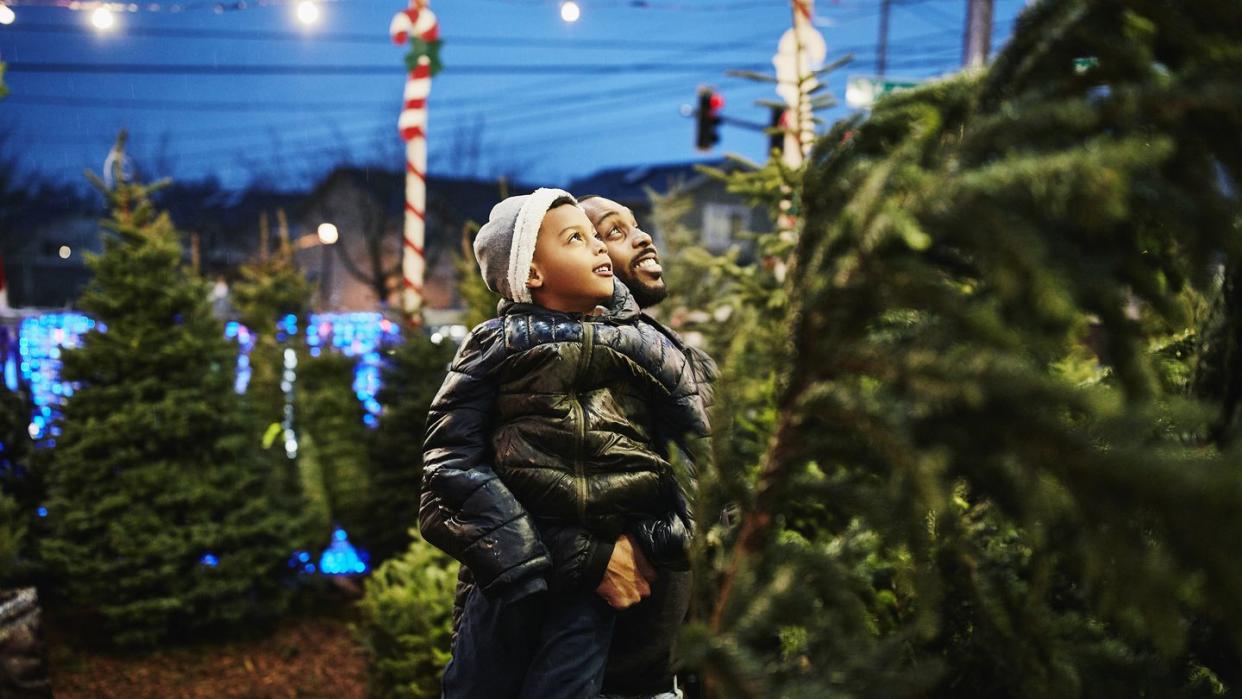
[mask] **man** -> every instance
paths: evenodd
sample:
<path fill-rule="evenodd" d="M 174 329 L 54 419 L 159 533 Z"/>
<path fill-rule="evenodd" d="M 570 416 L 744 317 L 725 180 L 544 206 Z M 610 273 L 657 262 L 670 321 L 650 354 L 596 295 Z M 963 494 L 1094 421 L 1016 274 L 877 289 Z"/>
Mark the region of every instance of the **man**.
<path fill-rule="evenodd" d="M 595 195 L 587 195 L 578 199 L 606 246 L 613 263 L 615 276 L 626 285 L 641 308 L 645 309 L 657 304 L 666 298 L 668 292 L 663 277 L 663 270 L 659 260 L 659 254 L 653 243 L 652 237 L 641 229 L 631 209 L 609 199 Z"/>
<path fill-rule="evenodd" d="M 665 698 L 676 696 L 669 691 L 673 683 L 672 658 L 673 646 L 689 606 L 691 583 L 689 572 L 667 571 L 656 577 L 638 549 L 613 552 L 617 570 L 630 570 L 647 575 L 646 580 L 619 578 L 621 587 L 641 589 L 646 581 L 650 590 L 639 603 L 620 608 L 609 653 L 603 688 L 604 696 Z M 640 307 L 646 309 L 664 300 L 668 294 L 658 252 L 650 235 L 641 229 L 632 210 L 612 200 L 596 195 L 585 195 L 578 200 L 607 248 L 615 276 L 627 286 Z M 706 403 L 711 404 L 710 384 L 716 377 L 715 363 L 702 351 L 688 346 L 672 330 L 663 329 L 688 356 Z"/>

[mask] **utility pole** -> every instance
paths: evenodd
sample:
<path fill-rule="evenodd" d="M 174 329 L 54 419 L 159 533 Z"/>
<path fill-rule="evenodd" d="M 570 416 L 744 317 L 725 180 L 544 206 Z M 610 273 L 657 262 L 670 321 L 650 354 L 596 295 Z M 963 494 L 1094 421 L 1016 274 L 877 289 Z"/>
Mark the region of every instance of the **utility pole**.
<path fill-rule="evenodd" d="M 881 0 L 881 5 L 876 70 L 877 77 L 883 78 L 886 71 L 888 41 L 891 0 Z"/>
<path fill-rule="evenodd" d="M 990 39 L 991 35 L 994 0 L 967 0 L 967 9 L 964 45 L 963 66 L 969 69 L 980 68 L 986 64 L 990 51 Z"/>

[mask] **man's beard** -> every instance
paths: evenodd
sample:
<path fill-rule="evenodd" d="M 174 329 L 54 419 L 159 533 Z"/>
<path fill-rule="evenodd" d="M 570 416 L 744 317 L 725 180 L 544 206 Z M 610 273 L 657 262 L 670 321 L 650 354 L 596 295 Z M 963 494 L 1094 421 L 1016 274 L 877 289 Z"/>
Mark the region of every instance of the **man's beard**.
<path fill-rule="evenodd" d="M 668 293 L 667 287 L 661 279 L 650 284 L 639 278 L 637 272 L 623 275 L 618 275 L 621 281 L 626 285 L 638 306 L 642 309 L 657 305 L 667 297 Z"/>

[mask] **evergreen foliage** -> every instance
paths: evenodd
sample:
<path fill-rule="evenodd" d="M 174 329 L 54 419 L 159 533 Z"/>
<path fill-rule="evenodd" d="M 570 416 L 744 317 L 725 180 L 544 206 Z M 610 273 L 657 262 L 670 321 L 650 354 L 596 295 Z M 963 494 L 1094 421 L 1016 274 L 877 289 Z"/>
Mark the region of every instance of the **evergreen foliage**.
<path fill-rule="evenodd" d="M 705 619 L 687 629 L 683 651 L 723 696 L 1097 696 L 1219 693 L 1241 681 L 1242 566 L 1223 543 L 1242 534 L 1242 477 L 1227 439 L 1236 409 L 1236 290 L 1228 274 L 1210 324 L 1216 344 L 1199 341 L 1203 299 L 1218 294 L 1217 264 L 1234 271 L 1241 252 L 1237 185 L 1242 172 L 1241 5 L 1230 2 L 1040 0 L 1022 16 L 1009 46 L 986 73 L 957 76 L 883 99 L 869 116 L 839 122 L 814 150 L 801 190 L 805 219 L 786 284 L 788 303 L 774 290 L 760 306 L 785 322 L 791 343 L 779 360 L 775 420 L 752 487 L 734 491 L 743 512 L 740 527 L 708 530 L 700 557 Z M 756 174 L 734 182 L 773 193 L 781 178 Z M 719 454 L 742 456 L 727 430 L 716 439 Z"/>
<path fill-rule="evenodd" d="M 427 411 L 446 374 L 455 350 L 451 342 L 432 343 L 423 332 L 413 328 L 405 341 L 387 353 L 378 400 L 385 408 L 371 440 L 371 496 L 368 511 L 374 526 L 367 541 L 374 561 L 383 561 L 409 547 L 408 528 L 417 526 L 419 497 L 422 470 L 421 459 Z"/>
<path fill-rule="evenodd" d="M 371 695 L 383 699 L 430 699 L 440 696 L 440 678 L 449 659 L 454 594 L 459 566 L 453 559 L 424 541 L 415 526 L 408 533 L 411 544 L 403 556 L 389 560 L 379 567 L 367 582 L 364 598 L 359 603 L 363 618 L 358 635 L 369 659 L 369 682 Z"/>
<path fill-rule="evenodd" d="M 49 536 L 41 544 L 45 560 L 63 579 L 65 595 L 86 614 L 99 638 L 123 646 L 146 646 L 227 629 L 235 631 L 281 613 L 286 601 L 281 579 L 291 550 L 289 526 L 274 505 L 254 449 L 256 427 L 246 421 L 233 388 L 235 349 L 210 311 L 206 284 L 183 266 L 178 234 L 167 215 L 155 210 L 149 196 L 158 186 L 128 182 L 118 169 L 116 188 L 110 190 L 94 179 L 111 207 L 102 254 L 88 258 L 95 277 L 82 295 L 81 306 L 101 327 L 83 338 L 83 347 L 64 353 L 63 377 L 81 386 L 65 403 L 63 427 L 49 474 Z"/>
<path fill-rule="evenodd" d="M 296 431 L 297 417 L 282 385 L 286 371 L 285 351 L 293 351 L 295 359 L 304 360 L 306 355 L 301 333 L 285 336 L 283 318 L 295 316 L 298 329 L 305 326 L 310 308 L 311 284 L 294 262 L 282 211 L 279 243 L 276 250 L 268 251 L 266 215 L 262 221 L 263 233 L 258 256 L 240 269 L 240 279 L 232 286 L 231 297 L 240 321 L 253 333 L 255 340 L 249 356 L 251 373 L 244 402 L 250 414 L 248 419 L 261 429 L 255 446 L 269 474 L 269 482 L 278 506 L 296 530 L 295 549 L 307 549 L 322 545 L 330 535 L 329 517 L 314 515 L 303 487 L 304 480 L 297 459 L 290 459 L 285 450 L 282 428 L 291 417 Z"/>
<path fill-rule="evenodd" d="M 31 413 L 25 394 L 0 388 L 0 587 L 15 583 L 27 573 L 32 561 L 31 543 L 27 538 L 38 507 L 43 497 L 43 485 L 39 470 L 34 466 L 35 460 L 33 445 L 27 431 Z"/>
<path fill-rule="evenodd" d="M 373 520 L 367 503 L 370 491 L 366 428 L 363 423 L 363 409 L 355 395 L 353 387 L 355 359 L 332 351 L 299 363 L 295 401 L 298 428 L 299 454 L 303 476 L 303 489 L 308 495 L 320 529 L 341 526 L 349 532 L 354 543 L 366 548 L 370 546 L 371 527 L 383 525 Z"/>

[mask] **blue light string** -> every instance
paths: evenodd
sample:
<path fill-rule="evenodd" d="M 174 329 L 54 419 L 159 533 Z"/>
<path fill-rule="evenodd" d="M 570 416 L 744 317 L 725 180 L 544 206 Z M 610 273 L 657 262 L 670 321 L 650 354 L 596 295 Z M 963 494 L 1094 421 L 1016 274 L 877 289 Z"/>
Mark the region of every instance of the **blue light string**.
<path fill-rule="evenodd" d="M 252 374 L 252 370 L 250 362 L 250 354 L 254 347 L 257 339 L 248 327 L 236 321 L 228 321 L 225 327 L 225 334 L 227 338 L 234 340 L 238 343 L 239 351 L 234 389 L 237 394 L 245 394 Z"/>
<path fill-rule="evenodd" d="M 105 330 L 104 326 L 80 313 L 50 313 L 26 318 L 21 323 L 18 342 L 20 359 L 19 367 L 22 380 L 30 389 L 33 412 L 28 429 L 30 436 L 40 447 L 55 446 L 54 438 L 60 434 L 60 427 L 56 424 L 60 417 L 60 408 L 65 398 L 72 396 L 78 386 L 60 379 L 62 365 L 61 350 L 81 347 L 83 335 L 94 329 Z"/>
<path fill-rule="evenodd" d="M 363 420 L 368 427 L 377 427 L 382 408 L 376 397 L 381 387 L 382 349 L 399 343 L 401 339 L 400 327 L 377 312 L 311 314 L 307 329 L 307 343 L 312 356 L 320 356 L 322 349 L 326 348 L 357 359 L 353 386 L 356 396 L 365 409 Z"/>
<path fill-rule="evenodd" d="M 332 542 L 322 554 L 319 563 L 319 570 L 325 575 L 352 575 L 365 573 L 369 567 L 364 559 L 365 554 L 361 555 L 349 541 L 345 529 L 338 528 L 334 531 Z"/>

